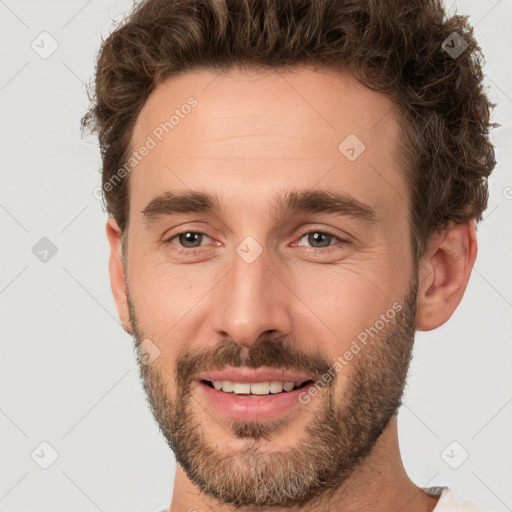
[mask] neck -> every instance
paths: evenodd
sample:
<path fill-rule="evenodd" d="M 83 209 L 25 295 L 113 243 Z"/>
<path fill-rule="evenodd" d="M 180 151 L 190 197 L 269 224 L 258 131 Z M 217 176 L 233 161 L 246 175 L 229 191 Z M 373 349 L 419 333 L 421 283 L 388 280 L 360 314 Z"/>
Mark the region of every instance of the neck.
<path fill-rule="evenodd" d="M 271 512 L 303 512 L 307 511 L 324 512 L 334 511 L 339 512 L 432 512 L 439 498 L 428 495 L 411 481 L 405 472 L 399 449 L 396 415 L 389 423 L 370 453 L 339 488 L 328 490 L 324 495 L 302 507 L 268 508 Z M 200 492 L 188 478 L 179 464 L 176 471 L 172 501 L 169 512 L 233 512 L 236 507 L 223 504 Z M 263 507 L 239 507 L 236 512 L 264 512 Z"/>

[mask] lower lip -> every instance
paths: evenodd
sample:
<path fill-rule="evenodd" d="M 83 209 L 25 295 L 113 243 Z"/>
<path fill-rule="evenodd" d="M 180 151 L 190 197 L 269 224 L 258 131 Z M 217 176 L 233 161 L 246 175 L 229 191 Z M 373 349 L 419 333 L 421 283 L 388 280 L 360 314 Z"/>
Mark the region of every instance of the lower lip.
<path fill-rule="evenodd" d="M 309 384 L 291 391 L 265 395 L 244 395 L 232 393 L 227 393 L 213 388 L 203 382 L 198 382 L 198 386 L 200 391 L 206 399 L 217 411 L 233 420 L 244 421 L 262 421 L 275 419 L 288 413 L 295 407 L 303 405 L 299 400 L 299 395 L 307 391 L 312 382 Z"/>

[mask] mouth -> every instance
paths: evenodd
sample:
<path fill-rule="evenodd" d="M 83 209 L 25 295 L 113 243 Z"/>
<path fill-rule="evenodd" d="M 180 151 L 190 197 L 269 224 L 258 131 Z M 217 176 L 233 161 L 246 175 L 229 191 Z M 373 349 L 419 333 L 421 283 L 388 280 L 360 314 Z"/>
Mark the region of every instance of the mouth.
<path fill-rule="evenodd" d="M 316 382 L 312 376 L 280 371 L 261 369 L 256 370 L 244 368 L 237 368 L 230 370 L 211 372 L 199 376 L 195 381 L 197 390 L 204 400 L 205 405 L 219 415 L 232 420 L 245 421 L 261 421 L 277 419 L 289 414 L 302 405 L 301 396 Z"/>
<path fill-rule="evenodd" d="M 210 380 L 202 379 L 200 382 L 211 388 L 224 393 L 233 394 L 241 396 L 260 396 L 272 394 L 289 393 L 307 387 L 314 382 L 312 379 L 300 382 L 286 381 L 273 381 L 251 382 L 238 382 L 226 380 Z"/>

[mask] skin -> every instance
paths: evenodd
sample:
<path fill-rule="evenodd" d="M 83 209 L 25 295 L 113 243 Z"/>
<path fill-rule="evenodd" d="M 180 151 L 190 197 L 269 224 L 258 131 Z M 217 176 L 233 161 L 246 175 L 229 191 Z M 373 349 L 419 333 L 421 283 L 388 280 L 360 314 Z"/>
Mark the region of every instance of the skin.
<path fill-rule="evenodd" d="M 349 73 L 299 67 L 280 71 L 236 70 L 219 74 L 205 70 L 189 72 L 160 84 L 148 99 L 138 117 L 132 137 L 133 149 L 142 146 L 150 133 L 193 95 L 199 104 L 131 171 L 126 265 L 123 270 L 121 231 L 113 218 L 108 219 L 107 234 L 111 248 L 109 268 L 113 293 L 124 330 L 135 334 L 138 341 L 149 338 L 161 351 L 152 368 L 165 378 L 165 396 L 176 401 L 175 364 L 185 352 L 216 347 L 223 340 L 233 340 L 240 348 L 255 349 L 267 330 L 309 353 L 321 353 L 332 362 L 349 349 L 351 341 L 396 302 L 402 303 L 415 277 L 418 281 L 417 307 L 411 319 L 417 330 L 432 330 L 447 322 L 461 301 L 475 261 L 477 249 L 475 221 L 450 226 L 431 238 L 426 255 L 419 262 L 416 276 L 411 253 L 408 222 L 409 194 L 394 152 L 401 134 L 391 99 L 361 85 Z M 306 504 L 275 507 L 271 510 L 432 511 L 438 501 L 409 480 L 401 460 L 395 414 L 366 456 L 362 458 L 341 486 Z M 376 210 L 378 220 L 373 226 L 351 217 L 304 213 L 274 219 L 269 208 L 274 195 L 293 189 L 343 191 Z M 152 199 L 167 191 L 181 192 L 198 189 L 219 195 L 223 214 L 191 213 L 162 217 L 148 227 L 142 212 Z M 202 424 L 205 442 L 225 453 L 239 454 L 252 440 L 235 436 L 224 418 L 216 417 L 193 391 L 190 400 L 192 418 Z M 283 426 L 258 441 L 257 448 L 267 454 L 297 447 L 306 426 L 313 422 L 326 403 L 327 393 L 320 394 Z M 234 509 L 201 492 L 178 464 L 170 512 L 196 510 L 230 511 Z M 175 235 L 188 231 L 206 233 L 199 254 L 188 256 Z M 349 161 L 337 148 L 349 133 L 363 141 L 367 149 L 354 161 Z M 355 377 L 357 363 L 347 364 L 330 389 L 339 401 Z M 263 253 L 249 265 L 234 250 L 249 235 L 261 245 Z M 332 253 L 313 246 L 305 234 L 318 231 L 351 240 L 349 244 L 331 240 Z M 240 510 L 265 510 L 248 506 Z"/>

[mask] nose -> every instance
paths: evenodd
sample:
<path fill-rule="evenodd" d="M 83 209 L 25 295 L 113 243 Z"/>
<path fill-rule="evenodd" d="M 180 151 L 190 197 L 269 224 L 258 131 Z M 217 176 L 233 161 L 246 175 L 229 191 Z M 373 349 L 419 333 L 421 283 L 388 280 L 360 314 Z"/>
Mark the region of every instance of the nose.
<path fill-rule="evenodd" d="M 293 295 L 284 283 L 277 268 L 271 268 L 272 264 L 264 251 L 255 261 L 249 263 L 242 258 L 235 254 L 231 269 L 218 285 L 215 296 L 215 312 L 213 316 L 213 327 L 216 334 L 222 337 L 231 339 L 241 346 L 249 347 L 257 343 L 262 334 L 272 332 L 275 338 L 288 335 L 292 327 Z"/>

